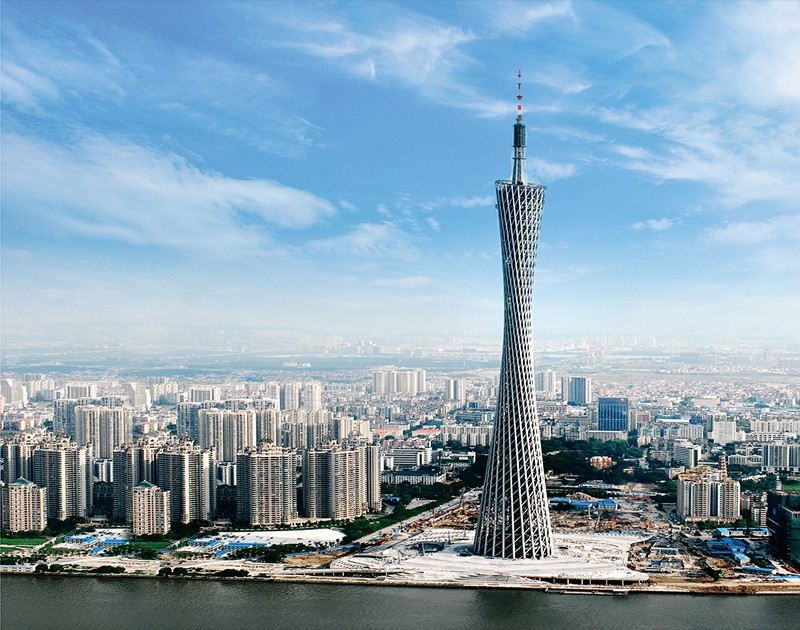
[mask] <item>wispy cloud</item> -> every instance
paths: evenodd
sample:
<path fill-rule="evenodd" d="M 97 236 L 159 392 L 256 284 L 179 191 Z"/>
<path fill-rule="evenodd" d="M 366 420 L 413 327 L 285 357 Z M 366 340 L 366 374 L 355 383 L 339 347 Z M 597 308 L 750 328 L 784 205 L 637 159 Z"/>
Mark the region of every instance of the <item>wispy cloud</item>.
<path fill-rule="evenodd" d="M 503 33 L 513 33 L 522 34 L 538 26 L 544 22 L 555 20 L 566 19 L 574 23 L 576 16 L 570 0 L 532 5 L 526 2 L 512 1 L 501 1 L 493 2 L 487 12 L 490 26 Z"/>
<path fill-rule="evenodd" d="M 128 117 L 119 115 L 119 110 L 136 112 L 135 120 L 151 117 L 169 126 L 193 125 L 264 152 L 298 158 L 323 134 L 321 129 L 291 109 L 291 91 L 258 68 L 175 46 L 139 33 L 115 32 L 107 44 L 100 36 L 72 22 L 51 18 L 46 27 L 39 25 L 19 28 L 13 12 L 4 13 L 2 72 L 4 106 L 23 111 L 31 111 L 44 118 L 66 123 L 84 118 L 102 120 L 105 110 L 117 112 L 112 126 L 124 126 Z"/>
<path fill-rule="evenodd" d="M 641 134 L 642 147 L 628 139 L 608 146 L 624 167 L 647 174 L 658 181 L 691 181 L 706 184 L 724 206 L 740 206 L 752 201 L 765 200 L 793 203 L 800 195 L 800 157 L 796 150 L 796 139 L 800 132 L 800 123 L 796 114 L 800 99 L 800 42 L 796 36 L 800 25 L 800 4 L 788 2 L 709 4 L 707 19 L 673 45 L 681 54 L 664 66 L 663 82 L 653 86 L 654 99 L 626 95 L 622 105 L 597 107 L 592 110 L 604 123 Z M 700 38 L 714 40 L 718 44 L 710 48 L 698 44 Z"/>
<path fill-rule="evenodd" d="M 649 219 L 645 221 L 639 221 L 632 224 L 631 229 L 638 230 L 647 229 L 652 231 L 659 232 L 667 230 L 681 223 L 680 219 L 662 217 L 658 219 Z"/>
<path fill-rule="evenodd" d="M 335 209 L 329 202 L 308 192 L 267 180 L 241 180 L 202 170 L 178 154 L 138 145 L 126 140 L 90 135 L 77 139 L 72 145 L 60 146 L 6 132 L 2 138 L 3 204 L 10 212 L 28 214 L 77 236 L 142 245 L 165 246 L 199 254 L 231 257 L 261 253 L 270 240 L 270 230 L 277 228 L 305 228 L 334 213 Z"/>
<path fill-rule="evenodd" d="M 430 286 L 434 282 L 432 278 L 419 275 L 421 276 L 409 276 L 390 278 L 384 278 L 376 280 L 372 283 L 374 286 L 394 288 L 418 288 L 426 286 Z"/>
<path fill-rule="evenodd" d="M 352 15 L 346 18 L 331 14 L 326 15 L 316 7 L 312 10 L 295 5 L 292 9 L 277 12 L 269 8 L 255 10 L 263 30 L 258 45 L 263 48 L 283 48 L 295 50 L 323 60 L 355 76 L 370 81 L 388 81 L 397 82 L 416 91 L 424 97 L 435 102 L 470 111 L 484 117 L 497 117 L 509 114 L 512 109 L 511 103 L 497 100 L 487 96 L 465 78 L 476 62 L 466 51 L 466 46 L 476 40 L 476 35 L 468 30 L 438 21 L 428 16 L 399 9 L 390 5 L 381 5 L 381 19 L 375 20 L 372 11 L 369 20 L 358 21 Z"/>
<path fill-rule="evenodd" d="M 787 243 L 800 242 L 800 215 L 782 215 L 759 221 L 749 221 L 731 222 L 719 227 L 711 228 L 708 232 L 709 237 L 715 241 L 731 244 L 751 245 L 775 242 L 782 242 Z"/>
<path fill-rule="evenodd" d="M 577 168 L 575 164 L 567 164 L 552 162 L 537 158 L 528 158 L 528 166 L 531 174 L 545 183 L 552 182 L 568 178 L 573 176 L 577 173 Z"/>
<path fill-rule="evenodd" d="M 406 260 L 417 258 L 418 252 L 407 233 L 391 220 L 380 223 L 361 223 L 357 225 L 348 233 L 321 239 L 313 240 L 306 244 L 304 250 L 314 253 L 333 253 L 372 257 Z"/>

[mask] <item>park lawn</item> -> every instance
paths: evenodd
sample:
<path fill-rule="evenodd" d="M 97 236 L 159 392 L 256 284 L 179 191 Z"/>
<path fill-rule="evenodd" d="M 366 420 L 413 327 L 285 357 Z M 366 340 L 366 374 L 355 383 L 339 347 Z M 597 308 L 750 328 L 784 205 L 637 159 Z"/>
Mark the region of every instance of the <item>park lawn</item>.
<path fill-rule="evenodd" d="M 152 549 L 159 550 L 164 549 L 170 546 L 174 541 L 147 541 L 131 540 L 127 545 L 133 549 Z"/>
<path fill-rule="evenodd" d="M 0 541 L 3 545 L 16 547 L 25 546 L 37 546 L 45 543 L 50 539 L 46 538 L 7 538 L 3 537 Z"/>
<path fill-rule="evenodd" d="M 788 482 L 782 484 L 782 490 L 785 491 L 799 491 L 800 489 L 800 482 Z"/>
<path fill-rule="evenodd" d="M 0 554 L 3 553 L 15 553 L 20 551 L 21 550 L 17 547 L 10 547 L 2 545 L 0 545 Z"/>

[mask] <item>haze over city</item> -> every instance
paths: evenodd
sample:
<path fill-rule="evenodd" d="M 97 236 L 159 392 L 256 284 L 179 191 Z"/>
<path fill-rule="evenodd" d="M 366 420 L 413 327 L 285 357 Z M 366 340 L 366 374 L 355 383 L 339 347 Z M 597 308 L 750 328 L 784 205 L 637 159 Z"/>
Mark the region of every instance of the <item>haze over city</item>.
<path fill-rule="evenodd" d="M 793 2 L 697 2 L 663 3 L 575 2 L 149 3 L 7 1 L 2 15 L 2 314 L 4 331 L 41 331 L 43 325 L 252 327 L 332 334 L 470 336 L 500 341 L 503 306 L 494 181 L 509 177 L 517 73 L 521 68 L 530 179 L 547 186 L 535 289 L 536 335 L 607 334 L 796 337 L 800 311 L 798 104 L 800 100 L 800 6 Z"/>

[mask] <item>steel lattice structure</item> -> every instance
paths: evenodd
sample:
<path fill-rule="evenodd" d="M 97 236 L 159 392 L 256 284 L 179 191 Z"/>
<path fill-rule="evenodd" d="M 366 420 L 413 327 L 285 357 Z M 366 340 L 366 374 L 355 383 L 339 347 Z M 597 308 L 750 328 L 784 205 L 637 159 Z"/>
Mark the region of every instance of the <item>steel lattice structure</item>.
<path fill-rule="evenodd" d="M 537 243 L 545 190 L 543 186 L 527 183 L 524 164 L 525 128 L 519 114 L 514 129 L 514 166 L 511 180 L 496 181 L 496 188 L 502 251 L 505 305 L 503 349 L 497 408 L 474 545 L 475 554 L 505 558 L 545 558 L 553 553 L 548 498 L 546 493 L 535 389 L 532 337 L 532 294 Z"/>

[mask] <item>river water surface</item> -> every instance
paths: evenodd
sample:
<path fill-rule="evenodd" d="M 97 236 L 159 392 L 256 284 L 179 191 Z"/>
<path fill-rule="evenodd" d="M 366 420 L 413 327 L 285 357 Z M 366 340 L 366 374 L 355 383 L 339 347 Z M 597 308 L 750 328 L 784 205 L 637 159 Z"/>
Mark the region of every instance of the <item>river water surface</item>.
<path fill-rule="evenodd" d="M 552 630 L 613 629 L 687 629 L 764 630 L 800 629 L 800 596 L 714 596 L 653 594 L 622 597 L 560 594 L 527 591 L 439 589 L 374 586 L 288 584 L 251 582 L 13 576 L 5 575 L 0 578 L 0 618 L 2 630 L 155 630 L 212 629 L 323 630 L 327 629 L 364 630 L 462 630 L 527 628 Z"/>

